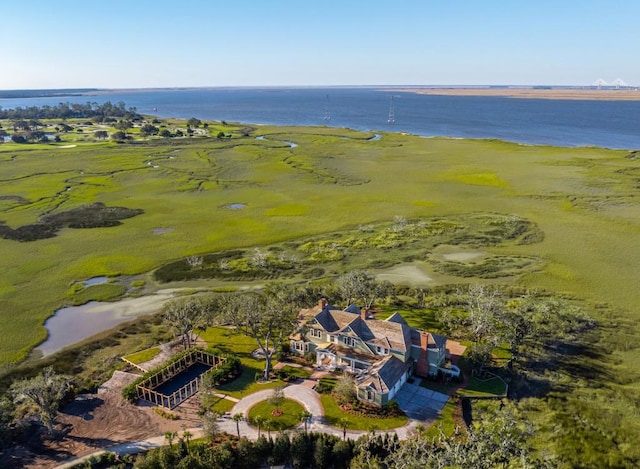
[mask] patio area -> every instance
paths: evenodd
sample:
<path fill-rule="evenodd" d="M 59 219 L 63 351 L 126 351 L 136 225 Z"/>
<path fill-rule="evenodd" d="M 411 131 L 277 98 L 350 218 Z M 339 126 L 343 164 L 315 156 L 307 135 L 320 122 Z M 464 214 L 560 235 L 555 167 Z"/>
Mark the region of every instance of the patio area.
<path fill-rule="evenodd" d="M 403 386 L 397 393 L 395 397 L 400 407 L 410 419 L 422 421 L 431 421 L 436 419 L 439 413 L 445 405 L 449 398 L 449 395 L 444 394 L 421 387 L 417 382 L 411 383 L 407 382 Z"/>

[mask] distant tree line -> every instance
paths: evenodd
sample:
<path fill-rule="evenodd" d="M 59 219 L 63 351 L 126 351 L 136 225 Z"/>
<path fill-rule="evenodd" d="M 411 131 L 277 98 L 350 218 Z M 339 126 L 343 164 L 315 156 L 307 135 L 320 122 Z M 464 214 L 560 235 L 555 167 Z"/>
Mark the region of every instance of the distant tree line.
<path fill-rule="evenodd" d="M 138 120 L 142 117 L 137 113 L 136 107 L 125 108 L 125 103 L 121 101 L 115 104 L 108 101 L 102 104 L 88 102 L 84 104 L 66 102 L 53 106 L 46 105 L 42 106 L 18 107 L 14 109 L 4 109 L 0 108 L 0 119 L 11 119 L 15 120 L 28 119 L 56 119 L 79 118 L 90 118 L 97 122 L 102 122 L 111 118 L 118 118 L 134 120 Z"/>
<path fill-rule="evenodd" d="M 85 93 L 99 91 L 95 88 L 76 88 L 72 89 L 59 89 L 13 90 L 0 90 L 0 99 L 30 98 L 39 97 L 59 97 L 78 96 Z"/>

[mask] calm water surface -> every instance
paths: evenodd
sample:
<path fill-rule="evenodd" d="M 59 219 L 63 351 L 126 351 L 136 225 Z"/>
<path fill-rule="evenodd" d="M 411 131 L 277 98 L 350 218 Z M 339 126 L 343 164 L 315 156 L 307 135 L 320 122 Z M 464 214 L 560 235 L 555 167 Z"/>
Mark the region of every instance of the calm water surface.
<path fill-rule="evenodd" d="M 122 101 L 144 114 L 154 114 L 166 117 L 195 118 L 256 124 L 346 127 L 361 130 L 406 132 L 424 136 L 446 136 L 464 138 L 498 139 L 528 144 L 545 144 L 563 146 L 597 146 L 611 148 L 640 149 L 640 101 L 597 101 L 521 99 L 494 97 L 430 96 L 365 88 L 287 89 L 274 88 L 266 89 L 242 88 L 238 89 L 201 89 L 113 92 L 102 94 L 54 98 L 0 99 L 0 107 L 9 108 L 30 106 L 54 105 L 60 102 L 88 102 Z M 392 95 L 396 123 L 387 123 Z M 329 111 L 330 121 L 324 121 L 325 109 Z"/>

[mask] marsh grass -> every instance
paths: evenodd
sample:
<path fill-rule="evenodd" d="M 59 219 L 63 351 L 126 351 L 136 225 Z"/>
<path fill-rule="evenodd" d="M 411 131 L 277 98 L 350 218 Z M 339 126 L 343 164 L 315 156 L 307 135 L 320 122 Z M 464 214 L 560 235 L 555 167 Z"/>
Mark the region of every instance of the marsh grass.
<path fill-rule="evenodd" d="M 0 363 L 7 365 L 25 359 L 32 348 L 46 337 L 43 321 L 62 305 L 71 285 L 97 275 L 124 276 L 141 274 L 191 255 L 270 246 L 289 241 L 316 237 L 315 252 L 326 258 L 322 236 L 403 217 L 407 219 L 477 215 L 476 229 L 458 233 L 447 243 L 468 250 L 481 245 L 488 256 L 540 259 L 536 268 L 505 280 L 522 287 L 585 300 L 599 326 L 589 356 L 577 350 L 564 356 L 564 373 L 542 362 L 543 376 L 527 377 L 522 389 L 552 389 L 541 398 L 522 398 L 521 409 L 543 432 L 536 442 L 562 455 L 567 467 L 635 467 L 640 459 L 640 428 L 636 414 L 639 376 L 638 320 L 640 251 L 637 247 L 640 209 L 637 200 L 638 161 L 627 157 L 628 152 L 591 148 L 563 148 L 519 145 L 495 141 L 456 140 L 383 133 L 381 140 L 367 141 L 369 133 L 333 128 L 259 127 L 265 142 L 239 127 L 231 140 L 198 138 L 174 140 L 153 139 L 126 144 L 91 141 L 89 132 L 64 134 L 61 145 L 0 145 L 0 218 L 11 229 L 35 222 L 44 214 L 53 214 L 95 202 L 144 210 L 144 214 L 124 220 L 120 226 L 79 230 L 64 228 L 54 237 L 29 243 L 0 239 L 3 267 L 0 271 L 0 331 Z M 335 275 L 352 268 L 387 267 L 399 263 L 392 232 L 375 241 L 379 249 L 367 252 L 349 244 L 346 257 L 308 268 L 310 276 Z M 108 340 L 83 359 L 101 363 L 141 347 L 133 336 Z M 518 235 L 517 222 L 507 243 L 487 221 L 496 214 L 506 220 L 514 215 L 536 228 L 533 238 Z M 431 246 L 418 242 L 401 257 L 427 262 Z M 78 358 L 64 353 L 47 359 L 73 374 Z M 222 208 L 238 201 L 247 204 L 243 210 L 234 211 Z M 14 376 L 27 375 L 30 364 L 10 370 Z M 291 148 L 282 141 L 294 141 L 299 147 Z M 102 375 L 86 372 L 90 381 Z M 484 281 L 476 277 L 466 277 L 467 282 Z M 167 120 L 167 128 L 182 124 Z M 455 284 L 461 277 L 446 277 Z M 157 235 L 156 228 L 171 229 Z M 305 280 L 300 272 L 292 280 Z"/>
<path fill-rule="evenodd" d="M 126 292 L 126 288 L 123 285 L 114 283 L 110 283 L 106 284 L 101 284 L 88 286 L 78 291 L 73 291 L 69 297 L 71 304 L 75 306 L 82 305 L 91 301 L 113 301 L 118 299 Z"/>

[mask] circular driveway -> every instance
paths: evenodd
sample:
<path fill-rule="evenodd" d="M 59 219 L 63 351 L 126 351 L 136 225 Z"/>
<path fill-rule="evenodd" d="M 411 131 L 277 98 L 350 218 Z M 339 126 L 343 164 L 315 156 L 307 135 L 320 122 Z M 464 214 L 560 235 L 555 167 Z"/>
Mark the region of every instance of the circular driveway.
<path fill-rule="evenodd" d="M 289 385 L 283 389 L 285 397 L 296 401 L 303 405 L 306 411 L 310 412 L 314 418 L 324 416 L 324 409 L 321 403 L 317 392 L 304 386 L 298 385 Z M 231 416 L 240 412 L 246 419 L 250 408 L 259 402 L 269 399 L 273 394 L 273 389 L 265 389 L 249 395 L 245 397 L 235 404 L 230 412 Z"/>

